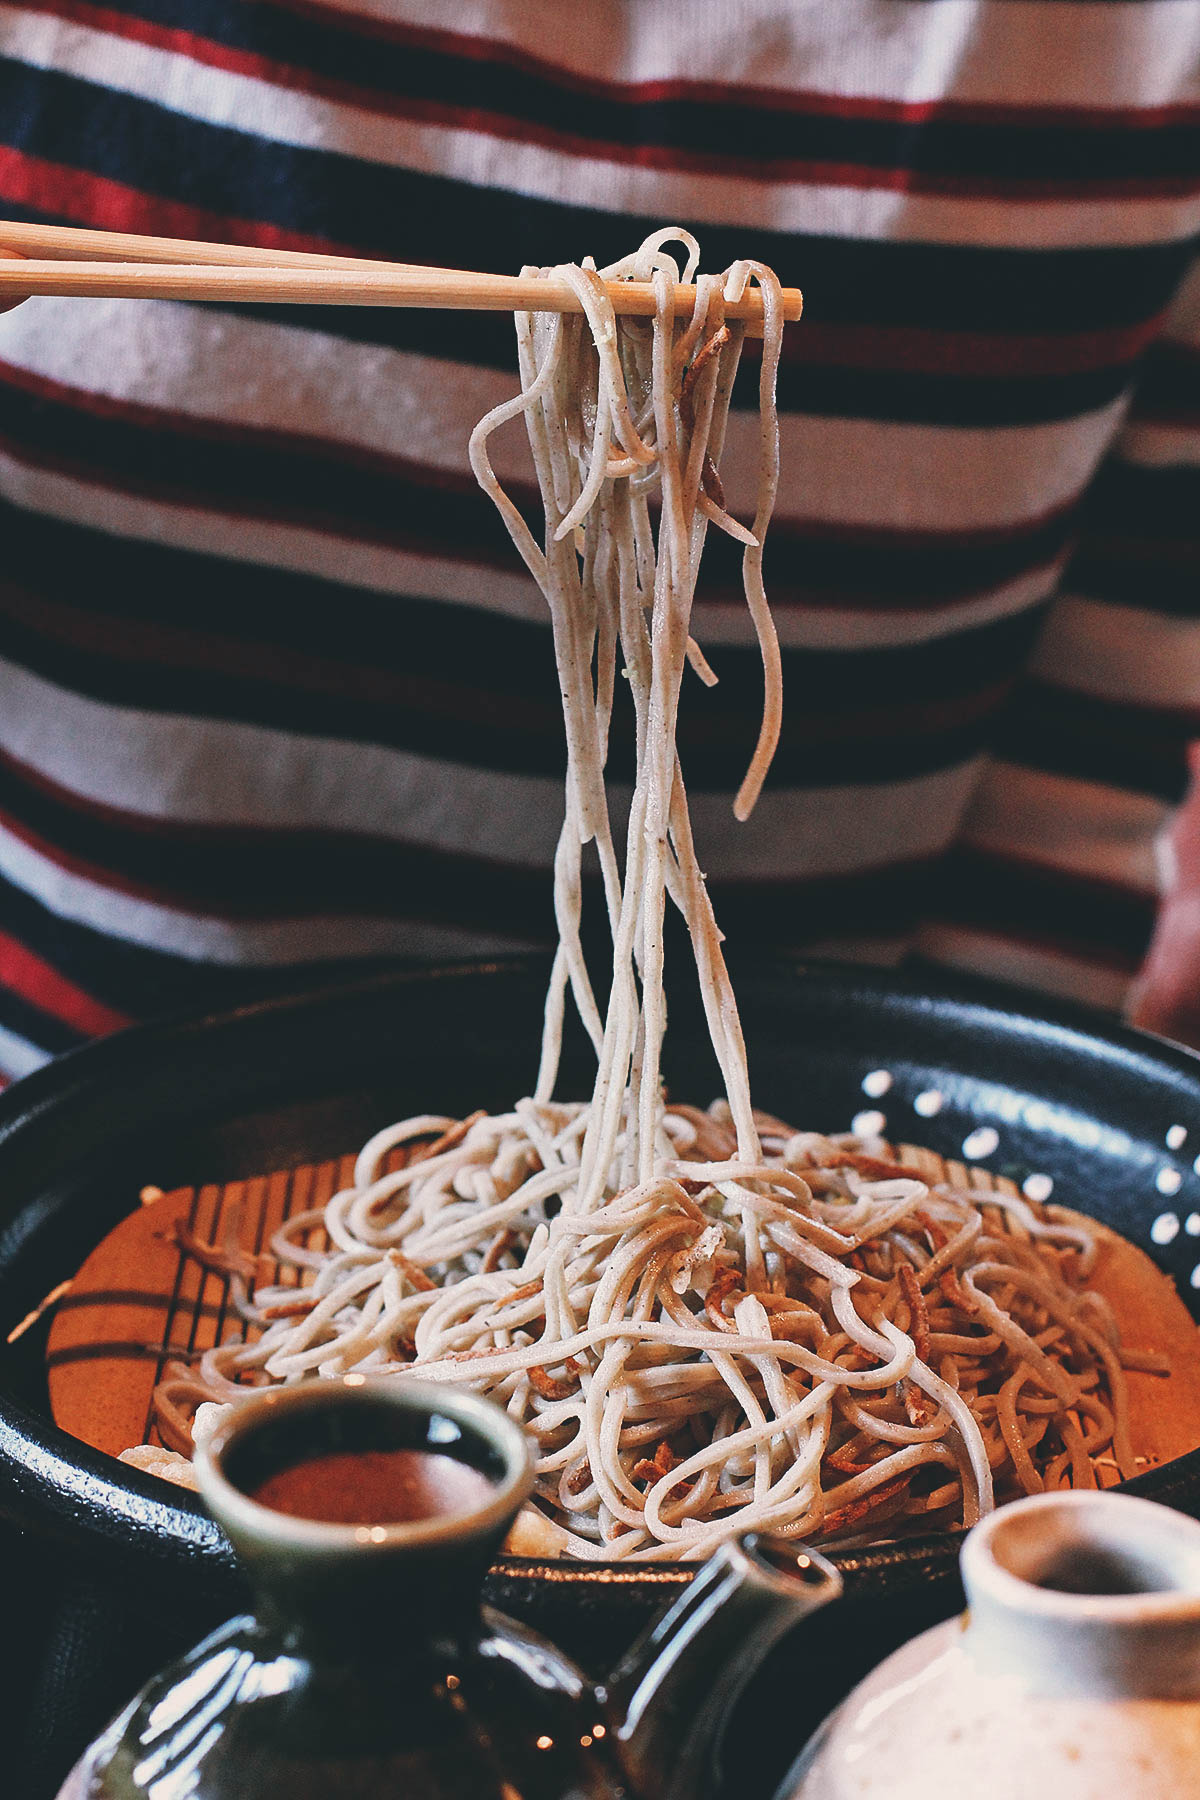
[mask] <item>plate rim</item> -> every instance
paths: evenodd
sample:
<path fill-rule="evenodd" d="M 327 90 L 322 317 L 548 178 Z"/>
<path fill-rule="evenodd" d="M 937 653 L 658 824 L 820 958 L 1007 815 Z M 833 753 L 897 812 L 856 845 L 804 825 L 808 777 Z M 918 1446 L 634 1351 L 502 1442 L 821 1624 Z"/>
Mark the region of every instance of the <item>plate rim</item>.
<path fill-rule="evenodd" d="M 109 1458 L 13 1398 L 0 1371 L 0 1464 L 15 1481 L 19 1527 L 42 1530 L 46 1508 L 34 1505 L 31 1487 L 56 1499 L 51 1535 L 70 1520 L 101 1559 L 149 1555 L 151 1563 L 227 1589 L 235 1566 L 230 1546 L 197 1497 L 184 1490 L 165 1495 L 162 1480 Z M 330 1007 L 349 1006 L 408 988 L 508 977 L 546 980 L 552 957 L 539 952 L 410 964 L 347 977 L 325 975 L 239 1006 L 190 1008 L 130 1027 L 60 1056 L 0 1093 L 0 1186 L 14 1140 L 38 1131 L 81 1096 L 95 1095 L 99 1084 L 118 1089 L 139 1066 L 180 1044 Z M 773 975 L 866 1002 L 897 1000 L 938 1011 L 971 1009 L 1012 1029 L 1018 1020 L 1037 1030 L 1117 1053 L 1193 1087 L 1200 1110 L 1200 1054 L 1172 1040 L 1142 1031 L 1082 1003 L 1049 997 L 986 977 L 942 970 L 896 970 L 785 953 L 730 957 L 735 982 Z M 521 1580 L 564 1587 L 661 1595 L 692 1580 L 697 1564 L 604 1562 L 508 1557 L 494 1567 L 493 1580 L 502 1590 Z M 954 1574 L 961 1531 L 916 1536 L 834 1556 L 850 1582 L 902 1575 L 914 1582 Z M 1120 1486 L 1176 1505 L 1184 1493 L 1200 1508 L 1200 1448 Z M 8 1231 L 41 1197 L 30 1193 L 0 1212 L 0 1266 L 6 1261 Z M 103 1521 L 87 1520 L 99 1507 Z"/>

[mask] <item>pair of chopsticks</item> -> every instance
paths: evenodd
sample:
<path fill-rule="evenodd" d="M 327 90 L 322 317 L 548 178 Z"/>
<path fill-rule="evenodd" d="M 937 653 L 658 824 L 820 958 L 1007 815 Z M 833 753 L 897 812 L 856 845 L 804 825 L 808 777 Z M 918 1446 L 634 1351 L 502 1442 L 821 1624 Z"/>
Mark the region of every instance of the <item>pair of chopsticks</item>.
<path fill-rule="evenodd" d="M 552 279 L 505 276 L 416 265 L 110 232 L 0 221 L 0 247 L 29 260 L 0 259 L 0 297 L 55 295 L 281 304 L 439 308 L 459 310 L 582 312 L 580 300 L 568 286 Z M 651 284 L 622 281 L 606 284 L 617 313 L 652 317 L 655 305 Z M 749 335 L 762 335 L 763 308 L 760 290 L 751 287 L 740 300 L 727 303 L 726 316 L 744 321 Z M 687 318 L 694 305 L 696 287 L 682 284 L 676 287 L 676 314 Z M 784 318 L 800 317 L 802 297 L 798 289 L 783 289 Z"/>

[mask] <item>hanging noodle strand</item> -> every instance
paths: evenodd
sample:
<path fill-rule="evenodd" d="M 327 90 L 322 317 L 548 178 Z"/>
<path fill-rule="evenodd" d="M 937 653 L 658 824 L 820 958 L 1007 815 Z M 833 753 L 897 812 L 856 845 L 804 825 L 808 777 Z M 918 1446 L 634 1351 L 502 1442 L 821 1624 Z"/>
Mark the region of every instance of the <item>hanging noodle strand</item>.
<path fill-rule="evenodd" d="M 1082 1285 L 1096 1249 L 1085 1229 L 1021 1202 L 929 1184 L 890 1162 L 885 1144 L 799 1132 L 753 1111 L 743 1036 L 715 919 L 693 841 L 675 734 L 685 668 L 716 680 L 692 634 L 692 601 L 709 526 L 741 545 L 745 593 L 764 668 L 762 729 L 734 805 L 740 819 L 753 809 L 779 739 L 782 709 L 779 648 L 763 585 L 763 551 L 779 477 L 775 384 L 782 336 L 779 281 L 759 262 L 700 276 L 698 246 L 688 232 L 668 229 L 604 271 L 585 264 L 540 271 L 575 288 L 583 316 L 517 315 L 521 392 L 484 417 L 470 440 L 470 463 L 549 606 L 568 746 L 565 805 L 553 876 L 558 933 L 535 1092 L 504 1115 L 413 1118 L 374 1136 L 359 1155 L 352 1186 L 278 1232 L 272 1250 L 312 1285 L 259 1287 L 242 1307 L 257 1336 L 169 1370 L 157 1397 L 160 1434 L 183 1450 L 197 1403 L 234 1400 L 250 1386 L 362 1371 L 466 1383 L 492 1395 L 534 1436 L 538 1500 L 557 1547 L 575 1557 L 638 1560 L 704 1556 L 729 1532 L 748 1528 L 840 1540 L 977 1519 L 999 1492 L 1031 1491 L 1090 1476 L 1105 1461 L 1132 1473 L 1120 1352 L 1104 1308 Z M 663 930 L 669 905 L 683 914 L 725 1096 L 706 1113 L 663 1101 Z M 723 310 L 753 280 L 764 296 L 756 501 L 749 525 L 729 513 L 719 471 L 744 332 Z M 636 731 L 635 776 L 621 862 L 604 787 L 614 692 L 627 680 Z M 493 470 L 491 438 L 515 419 L 524 421 L 545 515 L 541 542 Z M 582 950 L 584 852 L 594 844 L 613 947 L 607 1006 L 598 1003 Z M 587 1104 L 554 1099 L 568 992 L 596 1050 L 597 1078 Z M 651 322 L 616 317 L 604 283 L 651 281 L 657 306 Z M 673 315 L 679 281 L 696 282 L 691 316 Z M 306 1246 L 315 1224 L 327 1232 L 327 1251 Z"/>

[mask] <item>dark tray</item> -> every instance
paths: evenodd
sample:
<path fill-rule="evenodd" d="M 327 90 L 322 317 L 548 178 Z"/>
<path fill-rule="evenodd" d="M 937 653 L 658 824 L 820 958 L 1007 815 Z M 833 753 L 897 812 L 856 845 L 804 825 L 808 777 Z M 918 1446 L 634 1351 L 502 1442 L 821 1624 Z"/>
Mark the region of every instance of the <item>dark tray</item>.
<path fill-rule="evenodd" d="M 532 1085 L 547 964 L 533 958 L 405 972 L 350 985 L 325 986 L 228 1013 L 140 1027 L 62 1059 L 0 1095 L 0 1507 L 10 1524 L 57 1545 L 114 1591 L 152 1593 L 166 1616 L 176 1606 L 181 1631 L 234 1609 L 244 1599 L 224 1538 L 194 1501 L 62 1434 L 49 1417 L 40 1328 L 5 1348 L 4 1337 L 135 1203 L 139 1188 L 227 1180 L 352 1150 L 376 1127 L 407 1113 L 505 1107 Z M 1088 1014 L 970 981 L 930 991 L 918 978 L 780 960 L 736 970 L 757 1102 L 803 1127 L 844 1129 L 857 1111 L 878 1105 L 890 1133 L 954 1157 L 975 1126 L 994 1125 L 1001 1142 L 984 1166 L 1021 1180 L 1035 1170 L 1054 1177 L 1054 1199 L 1092 1213 L 1143 1246 L 1174 1278 L 1195 1315 L 1200 1305 L 1200 1181 L 1191 1164 L 1200 1149 L 1200 1057 Z M 643 1570 L 511 1561 L 493 1574 L 491 1599 L 544 1630 L 595 1668 L 691 1577 L 683 1565 Z M 871 1613 L 870 1654 L 957 1604 L 954 1538 L 910 1541 L 842 1558 L 850 1596 L 846 1630 Z M 716 1091 L 716 1072 L 697 1001 L 686 989 L 673 998 L 666 1073 L 673 1093 L 702 1103 Z M 1129 1485 L 1200 1516 L 1200 1451 Z M 560 1092 L 586 1093 L 592 1077 L 586 1045 L 569 1041 Z M 916 1094 L 936 1087 L 946 1097 L 942 1112 L 926 1120 L 912 1110 Z M 863 1075 L 886 1067 L 894 1085 L 879 1102 L 863 1096 Z M 1154 1242 L 1150 1226 L 1164 1212 L 1185 1222 L 1169 1244 Z M 1179 1191 L 1165 1197 L 1155 1181 L 1168 1166 L 1183 1176 Z M 1165 1143 L 1170 1126 L 1186 1128 L 1186 1145 L 1172 1153 Z M 822 1658 L 829 1652 L 832 1616 L 822 1628 Z M 841 1686 L 857 1671 L 841 1663 Z"/>

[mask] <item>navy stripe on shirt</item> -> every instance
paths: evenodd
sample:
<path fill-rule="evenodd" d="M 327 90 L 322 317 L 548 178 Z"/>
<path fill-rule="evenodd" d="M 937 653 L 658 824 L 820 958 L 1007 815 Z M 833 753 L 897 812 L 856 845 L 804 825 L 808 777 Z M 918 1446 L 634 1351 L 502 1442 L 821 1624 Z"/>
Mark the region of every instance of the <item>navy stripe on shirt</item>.
<path fill-rule="evenodd" d="M 1176 107 L 1147 126 L 1143 109 L 1043 109 L 1015 105 L 864 103 L 856 97 L 710 88 L 686 82 L 617 83 L 583 79 L 544 60 L 514 55 L 511 47 L 315 6 L 229 5 L 223 0 L 143 0 L 99 7 L 84 0 L 44 0 L 30 9 L 131 38 L 222 68 L 364 109 L 531 141 L 583 155 L 620 157 L 627 148 L 656 166 L 752 173 L 757 180 L 808 179 L 878 184 L 889 171 L 903 174 L 906 191 L 1014 194 L 1194 191 L 1200 184 L 1200 109 Z"/>

